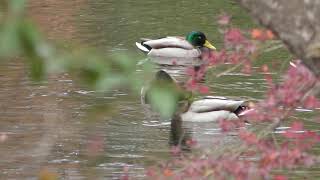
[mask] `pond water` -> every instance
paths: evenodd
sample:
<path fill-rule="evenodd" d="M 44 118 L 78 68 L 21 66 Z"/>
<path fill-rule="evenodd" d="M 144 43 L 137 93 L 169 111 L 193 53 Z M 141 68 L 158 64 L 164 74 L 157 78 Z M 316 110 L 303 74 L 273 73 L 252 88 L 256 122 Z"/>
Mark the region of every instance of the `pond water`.
<path fill-rule="evenodd" d="M 66 74 L 53 75 L 48 78 L 48 83 L 37 84 L 28 79 L 28 68 L 17 59 L 0 64 L 0 159 L 1 179 L 36 179 L 41 174 L 52 172 L 62 179 L 119 179 L 123 172 L 123 167 L 128 167 L 130 175 L 136 179 L 145 178 L 144 171 L 148 166 L 170 159 L 170 146 L 180 140 L 179 125 L 171 125 L 170 120 L 161 119 L 141 105 L 140 98 L 125 90 L 114 90 L 108 93 L 97 93 L 77 84 Z M 71 0 L 67 1 L 59 0 L 29 0 L 28 5 L 28 13 L 46 34 L 49 40 L 61 43 L 71 43 L 76 46 L 97 48 L 107 56 L 114 53 L 125 53 L 132 54 L 134 58 L 145 59 L 144 55 L 136 49 L 134 43 L 141 37 L 159 37 L 169 35 L 184 35 L 191 30 L 200 30 L 206 33 L 208 39 L 212 41 L 217 48 L 222 47 L 222 39 L 215 23 L 216 17 L 222 12 L 227 12 L 233 15 L 233 23 L 243 28 L 247 28 L 255 26 L 246 14 L 231 0 L 202 1 L 190 0 L 177 1 L 161 0 L 151 0 L 147 1 L 137 0 Z M 206 82 L 210 87 L 211 95 L 215 95 L 254 101 L 262 99 L 266 84 L 260 73 L 249 76 L 237 72 L 226 74 L 218 78 L 213 76 L 208 78 Z M 206 149 L 220 137 L 220 132 L 216 125 L 208 124 L 186 124 L 182 127 L 189 131 L 184 138 L 194 138 Z M 254 68 L 258 68 L 258 64 L 267 63 L 272 59 L 281 59 L 287 64 L 290 57 L 286 52 L 278 50 L 272 55 L 268 55 L 257 63 Z M 165 66 L 160 68 L 167 70 L 177 77 L 183 78 L 184 67 Z M 312 112 L 300 111 L 300 116 L 306 119 L 311 116 Z M 234 143 L 234 136 L 230 136 L 225 139 L 226 144 Z M 320 177 L 318 170 L 313 170 L 314 177 Z M 277 69 L 273 72 L 275 79 L 279 78 Z M 308 127 L 314 128 L 314 124 L 309 123 Z M 188 154 L 193 150 L 187 150 Z"/>

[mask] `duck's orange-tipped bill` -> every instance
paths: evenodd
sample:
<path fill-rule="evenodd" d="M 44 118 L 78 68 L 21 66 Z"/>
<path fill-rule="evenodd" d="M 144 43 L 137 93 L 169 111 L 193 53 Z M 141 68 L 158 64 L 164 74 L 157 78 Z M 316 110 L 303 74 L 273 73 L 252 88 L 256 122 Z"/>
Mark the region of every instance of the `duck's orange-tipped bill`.
<path fill-rule="evenodd" d="M 204 46 L 210 49 L 216 50 L 216 48 L 207 40 L 206 39 Z"/>

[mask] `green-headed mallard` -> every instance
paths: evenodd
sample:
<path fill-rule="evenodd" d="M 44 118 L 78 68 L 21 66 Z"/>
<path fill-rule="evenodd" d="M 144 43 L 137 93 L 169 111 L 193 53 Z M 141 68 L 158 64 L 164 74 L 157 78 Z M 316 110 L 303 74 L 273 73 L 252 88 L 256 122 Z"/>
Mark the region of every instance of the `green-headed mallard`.
<path fill-rule="evenodd" d="M 142 41 L 140 43 L 136 42 L 136 46 L 142 51 L 148 54 L 148 56 L 159 57 L 185 58 L 195 58 L 200 57 L 203 51 L 212 50 L 216 49 L 207 39 L 204 33 L 197 31 L 193 31 L 188 33 L 186 37 L 178 37 L 170 36 L 162 38 L 156 39 L 148 39 L 142 38 Z"/>
<path fill-rule="evenodd" d="M 153 90 L 159 88 L 155 86 L 161 84 L 161 87 L 171 87 L 167 90 L 171 92 L 173 87 L 175 89 L 173 90 L 177 95 L 177 107 L 173 116 L 173 119 L 179 119 L 183 121 L 202 122 L 208 122 L 222 120 L 236 120 L 250 110 L 245 105 L 245 101 L 228 99 L 224 97 L 212 96 L 208 96 L 197 99 L 191 98 L 190 92 L 188 92 L 179 86 L 173 78 L 163 70 L 161 70 L 156 73 L 156 77 L 148 88 L 142 90 L 142 100 L 145 102 L 152 98 Z M 164 83 L 168 83 L 170 85 L 163 86 Z"/>

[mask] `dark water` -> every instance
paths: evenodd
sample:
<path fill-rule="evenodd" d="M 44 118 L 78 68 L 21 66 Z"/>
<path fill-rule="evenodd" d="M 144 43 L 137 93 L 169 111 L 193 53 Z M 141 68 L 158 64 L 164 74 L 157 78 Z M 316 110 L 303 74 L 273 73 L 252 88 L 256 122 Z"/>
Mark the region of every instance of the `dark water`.
<path fill-rule="evenodd" d="M 66 74 L 53 75 L 48 78 L 48 83 L 34 84 L 28 77 L 28 71 L 24 64 L 17 60 L 0 64 L 0 159 L 1 179 L 36 179 L 40 173 L 52 172 L 62 179 L 117 179 L 121 176 L 124 167 L 128 167 L 132 178 L 144 178 L 144 171 L 146 167 L 170 159 L 170 146 L 182 138 L 179 132 L 179 124 L 171 125 L 170 120 L 162 119 L 141 105 L 140 98 L 125 90 L 115 90 L 109 93 L 97 93 L 84 88 L 77 84 Z M 48 0 L 42 1 L 30 0 L 28 4 L 28 12 L 52 41 L 71 43 L 76 46 L 94 47 L 107 55 L 115 53 L 131 53 L 134 58 L 145 59 L 143 55 L 134 47 L 134 42 L 141 37 L 155 37 L 169 35 L 183 35 L 192 30 L 200 30 L 206 33 L 208 37 L 218 48 L 222 46 L 222 40 L 215 23 L 215 17 L 225 10 L 233 15 L 234 24 L 246 28 L 255 26 L 245 13 L 232 1 L 199 1 L 191 0 L 185 1 L 153 0 L 149 1 L 133 0 L 118 1 L 110 0 L 72 0 L 68 1 L 56 0 Z M 238 72 L 226 74 L 220 77 L 209 76 L 207 82 L 211 89 L 211 94 L 254 101 L 262 99 L 266 84 L 260 73 L 249 76 Z M 198 141 L 202 150 L 207 150 L 221 137 L 220 131 L 216 125 L 208 124 L 185 124 L 184 126 L 189 132 L 184 138 L 192 138 Z M 259 64 L 267 63 L 272 59 L 284 59 L 284 64 L 288 63 L 289 55 L 282 51 L 277 51 L 256 63 L 256 69 Z M 175 76 L 183 78 L 184 67 L 160 67 L 165 68 Z M 308 119 L 314 113 L 301 109 L 298 114 L 299 118 Z M 234 144 L 235 136 L 227 136 L 223 145 Z M 279 79 L 278 71 L 274 70 L 274 78 Z M 224 68 L 217 68 L 213 73 L 222 72 Z M 313 173 L 316 178 L 320 176 L 316 169 Z M 310 123 L 306 126 L 314 128 L 314 124 Z M 221 149 L 221 144 L 212 148 Z"/>

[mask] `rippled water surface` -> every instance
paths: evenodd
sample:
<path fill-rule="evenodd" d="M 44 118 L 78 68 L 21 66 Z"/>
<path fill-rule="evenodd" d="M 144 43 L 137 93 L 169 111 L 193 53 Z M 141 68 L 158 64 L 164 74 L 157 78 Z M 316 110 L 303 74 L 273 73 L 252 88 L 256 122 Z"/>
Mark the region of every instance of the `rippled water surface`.
<path fill-rule="evenodd" d="M 157 115 L 141 104 L 140 98 L 125 90 L 114 90 L 108 93 L 98 93 L 87 89 L 74 82 L 67 74 L 51 75 L 46 83 L 33 83 L 28 77 L 28 68 L 17 59 L 0 64 L 0 155 L 1 179 L 17 179 L 21 178 L 36 179 L 40 173 L 53 172 L 63 179 L 117 179 L 121 176 L 124 167 L 128 167 L 132 178 L 144 178 L 144 171 L 147 166 L 170 159 L 170 146 L 189 139 L 196 139 L 204 151 L 215 143 L 214 149 L 229 144 L 234 144 L 236 138 L 232 134 L 224 138 L 223 145 L 220 141 L 220 131 L 215 124 L 171 124 L 170 120 L 160 119 Z M 221 47 L 222 40 L 215 23 L 216 16 L 224 11 L 232 13 L 234 17 L 234 23 L 245 28 L 254 26 L 246 14 L 232 1 L 208 1 L 187 0 L 183 1 L 155 0 L 144 1 L 140 0 L 107 0 L 71 0 L 67 1 L 57 0 L 29 0 L 28 5 L 28 13 L 51 41 L 85 47 L 93 47 L 108 55 L 115 53 L 130 53 L 134 58 L 143 60 L 144 56 L 134 47 L 134 42 L 141 37 L 156 37 L 168 35 L 183 35 L 192 30 L 201 30 L 207 34 L 208 39 L 212 40 L 217 47 Z M 220 77 L 210 76 L 207 82 L 211 89 L 211 95 L 216 95 L 255 101 L 261 99 L 266 86 L 263 76 L 259 73 L 251 76 L 239 73 L 229 73 Z M 185 67 L 163 66 L 166 70 L 179 79 L 184 79 Z M 263 59 L 256 64 L 266 63 L 273 58 L 288 60 L 289 55 L 282 52 L 278 52 L 273 56 Z M 313 113 L 300 108 L 299 114 L 306 119 Z M 187 130 L 187 134 L 181 134 L 181 128 Z M 313 171 L 316 177 L 318 171 Z M 313 124 L 306 125 L 314 128 Z M 223 72 L 220 68 L 216 72 Z M 193 150 L 186 150 L 189 154 Z M 276 80 L 278 75 L 274 72 Z"/>

